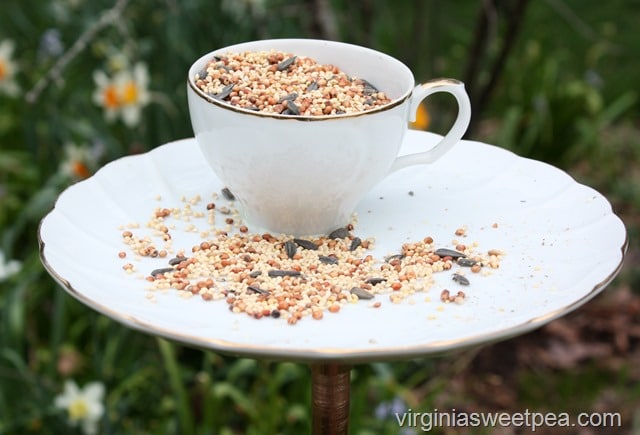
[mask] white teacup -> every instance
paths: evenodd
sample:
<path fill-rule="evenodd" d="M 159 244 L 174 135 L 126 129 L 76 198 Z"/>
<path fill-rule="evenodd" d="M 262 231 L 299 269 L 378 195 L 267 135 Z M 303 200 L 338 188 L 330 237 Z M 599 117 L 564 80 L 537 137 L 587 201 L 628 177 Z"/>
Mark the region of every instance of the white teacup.
<path fill-rule="evenodd" d="M 433 80 L 416 86 L 412 71 L 398 60 L 375 50 L 345 43 L 308 39 L 276 39 L 242 43 L 215 50 L 195 61 L 188 71 L 188 107 L 195 136 L 204 156 L 216 174 L 237 198 L 242 216 L 252 230 L 297 235 L 325 234 L 348 223 L 360 199 L 377 183 L 390 173 L 411 165 L 431 163 L 447 152 L 461 139 L 469 124 L 471 113 L 470 102 L 461 82 L 450 79 Z M 365 79 L 390 98 L 392 103 L 364 112 L 322 116 L 300 116 L 273 114 L 238 108 L 208 96 L 195 85 L 194 78 L 215 55 L 223 55 L 229 52 L 266 51 L 272 50 L 310 57 L 323 64 L 333 64 L 350 76 Z M 424 152 L 398 157 L 399 150 L 410 120 L 414 119 L 417 108 L 423 99 L 434 92 L 447 92 L 454 96 L 458 104 L 458 116 L 451 129 L 436 146 Z"/>

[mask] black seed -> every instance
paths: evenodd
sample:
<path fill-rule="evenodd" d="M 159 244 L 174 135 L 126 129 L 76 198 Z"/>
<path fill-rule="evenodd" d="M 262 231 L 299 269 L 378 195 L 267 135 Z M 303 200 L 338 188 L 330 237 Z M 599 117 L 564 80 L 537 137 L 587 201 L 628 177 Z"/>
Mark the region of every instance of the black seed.
<path fill-rule="evenodd" d="M 284 243 L 284 248 L 287 255 L 289 259 L 292 259 L 295 255 L 297 251 L 297 247 L 294 241 L 289 240 Z"/>
<path fill-rule="evenodd" d="M 279 318 L 280 316 L 280 311 L 276 309 L 275 309 L 270 313 L 271 317 L 275 318 Z"/>
<path fill-rule="evenodd" d="M 354 251 L 355 250 L 360 246 L 362 242 L 360 238 L 359 237 L 355 237 L 351 242 L 349 249 L 350 251 Z"/>
<path fill-rule="evenodd" d="M 368 291 L 364 289 L 357 287 L 353 287 L 350 291 L 350 293 L 355 295 L 360 299 L 366 300 L 369 299 L 373 299 L 374 295 Z"/>
<path fill-rule="evenodd" d="M 292 240 L 299 246 L 305 249 L 312 250 L 317 250 L 319 246 L 315 243 L 311 241 L 303 239 L 295 238 Z"/>
<path fill-rule="evenodd" d="M 376 277 L 372 278 L 367 278 L 369 279 L 365 280 L 365 283 L 373 285 L 376 285 L 387 281 L 387 279 L 383 278 Z"/>
<path fill-rule="evenodd" d="M 310 92 L 318 89 L 318 83 L 315 81 L 313 81 L 307 86 L 306 91 L 306 92 Z"/>
<path fill-rule="evenodd" d="M 347 113 L 343 110 L 341 109 L 337 109 L 339 110 L 336 110 L 336 114 L 338 115 Z"/>
<path fill-rule="evenodd" d="M 204 69 L 199 72 L 198 73 L 199 78 L 202 79 L 206 78 L 208 74 L 206 69 Z"/>
<path fill-rule="evenodd" d="M 230 84 L 230 85 L 225 86 L 220 93 L 213 95 L 213 97 L 219 100 L 223 100 L 229 96 L 233 89 L 235 85 L 234 84 Z"/>
<path fill-rule="evenodd" d="M 323 263 L 324 264 L 338 264 L 339 260 L 334 256 L 329 256 L 319 255 L 319 261 Z"/>
<path fill-rule="evenodd" d="M 221 191 L 223 195 L 227 200 L 232 201 L 236 199 L 232 192 L 230 191 L 228 187 L 224 187 Z"/>
<path fill-rule="evenodd" d="M 458 251 L 445 248 L 439 248 L 441 249 L 437 249 L 434 253 L 440 257 L 444 257 L 449 256 L 453 258 L 464 258 L 467 256 L 463 253 Z"/>
<path fill-rule="evenodd" d="M 294 56 L 284 60 L 277 65 L 277 70 L 280 71 L 286 70 L 288 68 L 294 63 L 297 58 L 298 57 Z"/>
<path fill-rule="evenodd" d="M 462 285 L 469 285 L 470 283 L 468 279 L 462 275 L 458 274 L 459 273 L 454 273 L 452 277 L 452 279 Z"/>
<path fill-rule="evenodd" d="M 262 273 L 261 271 L 257 270 L 255 271 L 251 271 L 253 272 L 249 273 L 249 277 L 254 278 L 255 278 L 261 275 Z"/>
<path fill-rule="evenodd" d="M 168 264 L 174 266 L 172 265 L 176 265 L 188 259 L 187 257 L 176 257 L 169 260 Z"/>
<path fill-rule="evenodd" d="M 149 274 L 154 277 L 158 275 L 166 273 L 175 271 L 175 269 L 173 268 L 161 268 L 150 271 L 152 272 Z"/>
<path fill-rule="evenodd" d="M 346 228 L 342 227 L 333 231 L 328 235 L 329 239 L 341 239 L 349 237 L 349 232 Z"/>
<path fill-rule="evenodd" d="M 248 286 L 247 289 L 253 292 L 263 295 L 269 295 L 269 291 L 258 287 L 256 286 Z"/>
<path fill-rule="evenodd" d="M 268 271 L 268 276 L 271 277 L 282 277 L 289 276 L 293 277 L 300 276 L 302 272 L 295 270 L 281 270 L 276 269 Z"/>
<path fill-rule="evenodd" d="M 463 267 L 471 267 L 478 263 L 474 260 L 468 258 L 462 257 L 461 257 L 457 259 L 457 264 Z"/>

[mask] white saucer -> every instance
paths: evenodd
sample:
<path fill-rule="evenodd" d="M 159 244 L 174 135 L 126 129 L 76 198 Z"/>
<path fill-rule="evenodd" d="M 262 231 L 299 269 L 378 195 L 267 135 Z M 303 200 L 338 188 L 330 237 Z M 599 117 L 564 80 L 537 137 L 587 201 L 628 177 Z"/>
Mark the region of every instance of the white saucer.
<path fill-rule="evenodd" d="M 463 289 L 468 297 L 463 305 L 441 303 L 439 293 L 441 288 L 459 289 L 448 273 L 436 274 L 434 287 L 396 305 L 380 294 L 381 308 L 373 309 L 365 303 L 349 304 L 338 314 L 326 314 L 322 321 L 306 318 L 292 326 L 281 319 L 256 319 L 230 312 L 225 301 L 204 301 L 199 298 L 182 299 L 175 291 L 157 292 L 149 299 L 145 281 L 123 271 L 118 252 L 124 250 L 121 225 L 139 223 L 141 232 L 155 207 L 183 207 L 182 198 L 204 198 L 194 209 L 203 209 L 211 195 L 223 187 L 203 159 L 193 138 L 166 144 L 146 154 L 126 157 L 108 164 L 91 177 L 68 188 L 60 196 L 52 211 L 40 222 L 39 235 L 42 262 L 50 274 L 74 297 L 92 308 L 132 328 L 197 346 L 235 355 L 309 362 L 336 361 L 351 363 L 426 356 L 525 333 L 575 309 L 601 292 L 620 270 L 627 245 L 626 229 L 602 194 L 573 180 L 569 175 L 545 163 L 523 158 L 495 146 L 465 140 L 431 166 L 416 166 L 393 174 L 373 189 L 358 207 L 358 222 L 354 235 L 376 238 L 375 256 L 397 253 L 402 243 L 430 236 L 440 245 L 450 247 L 453 238 L 468 244 L 477 241 L 479 250 L 500 249 L 506 253 L 499 266 L 488 277 L 473 273 L 471 285 Z M 434 145 L 440 137 L 433 134 L 409 131 L 401 153 L 415 152 Z M 201 238 L 195 232 L 173 231 L 173 246 L 188 248 Z M 146 258 L 137 260 L 129 259 L 143 273 L 166 264 L 166 259 Z M 454 234 L 456 228 L 466 227 L 466 238 Z"/>

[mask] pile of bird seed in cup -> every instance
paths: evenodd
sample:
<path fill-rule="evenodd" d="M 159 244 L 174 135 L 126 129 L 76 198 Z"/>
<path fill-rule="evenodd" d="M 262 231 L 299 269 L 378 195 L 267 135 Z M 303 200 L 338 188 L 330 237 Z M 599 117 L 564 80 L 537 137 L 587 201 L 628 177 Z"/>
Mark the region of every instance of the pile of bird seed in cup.
<path fill-rule="evenodd" d="M 278 51 L 254 51 L 256 52 L 229 53 L 214 57 L 193 79 L 196 86 L 210 97 L 240 108 L 273 114 L 300 116 L 319 116 L 349 114 L 366 111 L 388 104 L 391 100 L 373 85 L 362 78 L 351 77 L 333 65 L 320 64 L 311 58 Z"/>
<path fill-rule="evenodd" d="M 372 256 L 374 238 L 361 239 L 353 233 L 355 222 L 321 237 L 297 238 L 250 232 L 227 201 L 210 202 L 203 206 L 200 196 L 189 199 L 184 198 L 182 207 L 156 207 L 146 225 L 130 224 L 120 226 L 122 239 L 128 250 L 117 252 L 127 273 L 136 274 L 147 281 L 148 299 L 155 299 L 154 292 L 173 289 L 186 298 L 197 296 L 206 301 L 225 301 L 232 313 L 243 313 L 254 318 L 280 318 L 292 325 L 306 317 L 319 320 L 329 313 L 337 313 L 354 303 L 365 303 L 372 308 L 380 308 L 384 300 L 399 303 L 418 294 L 426 294 L 433 285 L 433 275 L 437 273 L 451 274 L 451 288 L 440 289 L 436 297 L 443 303 L 463 304 L 468 295 L 460 288 L 470 286 L 474 275 L 487 275 L 499 267 L 504 252 L 493 249 L 481 253 L 476 242 L 465 244 L 454 238 L 449 248 L 437 246 L 433 238 L 429 236 L 417 241 L 403 244 L 398 251 L 382 259 Z M 203 240 L 188 247 L 175 247 L 172 232 L 185 231 Z M 139 271 L 134 263 L 140 265 L 145 258 L 162 260 L 163 267 Z M 457 228 L 454 236 L 466 237 L 466 229 Z M 225 196 L 232 198 L 230 192 L 224 191 Z"/>

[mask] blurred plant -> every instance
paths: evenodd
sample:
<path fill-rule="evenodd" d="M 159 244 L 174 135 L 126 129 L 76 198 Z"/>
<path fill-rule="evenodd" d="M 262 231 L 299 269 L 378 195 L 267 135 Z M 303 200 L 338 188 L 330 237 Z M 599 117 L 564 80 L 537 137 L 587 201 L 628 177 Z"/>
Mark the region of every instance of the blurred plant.
<path fill-rule="evenodd" d="M 21 268 L 21 262 L 14 260 L 10 260 L 6 261 L 4 252 L 0 249 L 0 282 L 6 280 L 11 276 L 19 272 Z"/>
<path fill-rule="evenodd" d="M 80 425 L 84 434 L 89 435 L 97 433 L 98 429 L 98 424 L 104 413 L 104 406 L 102 402 L 104 394 L 104 385 L 99 382 L 91 382 L 80 389 L 74 381 L 67 380 L 64 385 L 64 389 L 63 393 L 55 397 L 54 403 L 56 408 L 66 411 L 69 424 L 72 426 Z"/>
<path fill-rule="evenodd" d="M 7 40 L 0 41 L 0 94 L 4 93 L 9 96 L 16 96 L 19 92 L 19 88 L 15 80 L 15 76 L 17 71 L 17 66 L 12 57 L 15 46 L 12 40 L 7 39 Z"/>
<path fill-rule="evenodd" d="M 504 114 L 501 127 L 494 140 L 502 146 L 509 148 L 527 156 L 563 166 L 579 161 L 582 157 L 591 153 L 600 145 L 600 135 L 604 128 L 612 124 L 632 108 L 636 101 L 636 93 L 632 89 L 610 102 L 605 102 L 598 86 L 599 78 L 593 70 L 588 70 L 583 77 L 566 77 L 564 66 L 566 62 L 561 52 L 545 57 L 536 41 L 529 41 L 522 56 L 512 60 L 518 69 L 527 72 L 522 81 L 514 80 L 504 85 L 505 98 L 508 103 L 507 107 L 502 110 Z"/>
<path fill-rule="evenodd" d="M 142 63 L 138 63 L 130 69 L 128 68 L 118 71 L 111 80 L 102 70 L 95 71 L 93 77 L 96 84 L 97 88 L 93 95 L 93 101 L 104 109 L 107 121 L 112 122 L 119 116 L 127 126 L 132 127 L 140 123 L 141 111 L 150 101 L 150 94 L 148 88 L 149 76 L 146 65 Z"/>
<path fill-rule="evenodd" d="M 60 167 L 60 173 L 64 176 L 72 180 L 79 180 L 87 178 L 96 170 L 103 151 L 101 146 L 98 143 L 91 148 L 85 145 L 78 145 L 71 143 L 64 145 L 64 158 L 61 162 Z"/>

